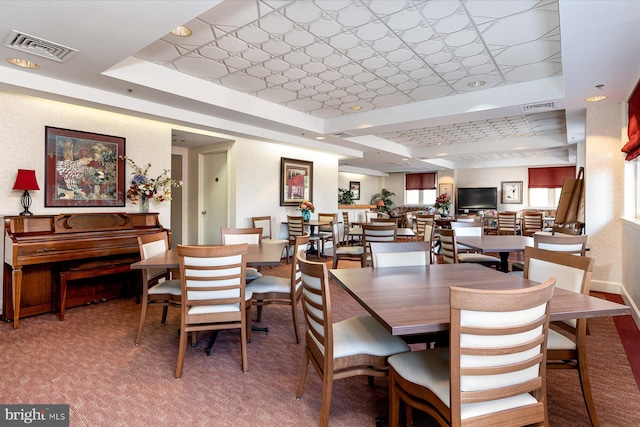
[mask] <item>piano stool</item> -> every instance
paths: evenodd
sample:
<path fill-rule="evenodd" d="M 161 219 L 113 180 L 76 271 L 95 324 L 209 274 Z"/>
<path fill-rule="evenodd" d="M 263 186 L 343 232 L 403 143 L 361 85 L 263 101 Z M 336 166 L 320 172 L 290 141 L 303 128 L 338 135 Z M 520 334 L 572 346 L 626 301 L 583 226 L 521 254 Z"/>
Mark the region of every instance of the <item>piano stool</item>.
<path fill-rule="evenodd" d="M 59 308 L 60 306 L 60 321 L 64 321 L 65 309 L 66 303 L 67 287 L 69 281 L 129 272 L 132 271 L 129 265 L 140 260 L 139 255 L 116 259 L 101 259 L 75 263 L 66 265 L 60 268 L 59 273 L 60 295 Z M 139 302 L 139 291 L 136 294 L 136 301 Z"/>

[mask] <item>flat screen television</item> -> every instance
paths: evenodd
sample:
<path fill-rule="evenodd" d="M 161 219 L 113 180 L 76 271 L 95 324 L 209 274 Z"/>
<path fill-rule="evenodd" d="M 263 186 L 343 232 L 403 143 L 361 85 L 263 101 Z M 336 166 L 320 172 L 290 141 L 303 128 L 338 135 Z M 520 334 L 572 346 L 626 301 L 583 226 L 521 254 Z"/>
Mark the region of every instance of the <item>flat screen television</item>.
<path fill-rule="evenodd" d="M 463 209 L 476 210 L 497 209 L 497 187 L 479 187 L 477 188 L 457 188 L 457 194 L 456 207 L 459 211 Z"/>

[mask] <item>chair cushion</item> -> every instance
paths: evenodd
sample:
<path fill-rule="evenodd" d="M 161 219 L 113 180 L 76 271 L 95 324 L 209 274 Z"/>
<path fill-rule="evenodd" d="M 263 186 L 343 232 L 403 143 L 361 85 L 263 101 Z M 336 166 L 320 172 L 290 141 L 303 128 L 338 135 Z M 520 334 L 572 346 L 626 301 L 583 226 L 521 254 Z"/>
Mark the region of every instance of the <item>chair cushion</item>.
<path fill-rule="evenodd" d="M 576 350 L 576 343 L 570 339 L 555 330 L 549 329 L 548 334 L 547 350 Z"/>
<path fill-rule="evenodd" d="M 238 304 L 225 304 L 221 305 L 211 305 L 193 306 L 189 309 L 188 314 L 201 314 L 216 313 L 237 311 L 239 309 Z M 250 306 L 250 301 L 253 295 L 253 293 L 249 290 L 245 290 L 245 297 L 246 305 Z"/>
<path fill-rule="evenodd" d="M 398 354 L 390 357 L 388 362 L 399 375 L 407 380 L 426 388 L 432 391 L 446 406 L 450 408 L 450 377 L 449 354 L 449 348 L 432 349 Z M 489 402 L 483 402 L 461 405 L 461 418 L 465 419 L 527 405 L 537 404 L 537 400 L 528 393 L 508 398 L 500 399 Z"/>
<path fill-rule="evenodd" d="M 342 246 L 337 249 L 335 253 L 338 255 L 362 255 L 364 252 L 364 247 L 362 246 Z"/>
<path fill-rule="evenodd" d="M 391 335 L 376 319 L 369 315 L 363 315 L 350 318 L 333 324 L 333 332 L 334 358 L 346 357 L 359 354 L 365 354 L 377 356 L 389 356 L 397 353 L 410 351 L 409 345 L 399 337 Z"/>
<path fill-rule="evenodd" d="M 470 253 L 466 253 L 462 254 L 458 254 L 458 258 L 459 262 L 476 263 L 487 262 L 500 263 L 500 259 L 496 257 L 491 256 L 482 254 Z"/>
<path fill-rule="evenodd" d="M 289 243 L 289 240 L 285 239 L 270 239 L 266 238 L 268 239 L 263 239 L 262 242 L 264 244 L 285 243 Z"/>
<path fill-rule="evenodd" d="M 262 276 L 263 275 L 254 268 L 249 267 L 247 268 L 246 269 L 246 280 L 254 280 Z"/>
<path fill-rule="evenodd" d="M 290 279 L 281 277 L 263 275 L 263 276 L 256 279 L 247 285 L 246 289 L 252 292 L 257 294 L 264 293 L 276 292 L 281 293 L 290 293 Z"/>
<path fill-rule="evenodd" d="M 167 294 L 174 295 L 181 295 L 181 284 L 180 280 L 166 280 L 148 289 L 148 294 L 151 295 Z"/>

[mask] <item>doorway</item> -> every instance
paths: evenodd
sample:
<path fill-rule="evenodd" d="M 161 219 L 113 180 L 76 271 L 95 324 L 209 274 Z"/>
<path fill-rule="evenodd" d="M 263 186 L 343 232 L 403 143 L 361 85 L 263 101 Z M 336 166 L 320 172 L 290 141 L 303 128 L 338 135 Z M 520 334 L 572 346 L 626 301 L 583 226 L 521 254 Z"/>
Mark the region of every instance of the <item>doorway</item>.
<path fill-rule="evenodd" d="M 222 152 L 204 153 L 199 155 L 199 174 L 200 178 L 199 183 L 201 205 L 199 227 L 201 231 L 198 238 L 199 244 L 212 245 L 220 245 L 221 241 L 220 228 L 228 226 L 228 218 L 229 175 L 227 157 L 227 151 Z"/>

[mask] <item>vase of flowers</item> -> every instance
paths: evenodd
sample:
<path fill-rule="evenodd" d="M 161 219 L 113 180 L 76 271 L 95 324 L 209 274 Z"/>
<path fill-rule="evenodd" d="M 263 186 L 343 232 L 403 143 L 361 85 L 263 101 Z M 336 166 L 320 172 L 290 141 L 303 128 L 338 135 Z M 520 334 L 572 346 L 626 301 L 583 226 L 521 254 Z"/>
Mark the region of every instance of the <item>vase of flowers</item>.
<path fill-rule="evenodd" d="M 170 170 L 166 169 L 159 176 L 152 178 L 148 176 L 148 172 L 151 167 L 151 163 L 148 163 L 144 169 L 140 167 L 131 159 L 127 158 L 133 169 L 132 178 L 129 189 L 127 191 L 127 198 L 135 205 L 140 199 L 140 206 L 141 212 L 149 212 L 149 201 L 151 200 L 160 203 L 171 199 L 171 187 L 182 187 L 182 181 L 172 180 L 169 175 Z"/>
<path fill-rule="evenodd" d="M 451 202 L 451 200 L 448 194 L 444 193 L 438 196 L 433 206 L 441 212 L 441 216 L 445 218 L 448 216 L 449 209 Z"/>
<path fill-rule="evenodd" d="M 311 213 L 315 211 L 315 208 L 311 202 L 305 200 L 299 205 L 298 210 L 300 210 L 303 218 L 304 222 L 308 222 L 309 221 L 311 217 Z"/>

